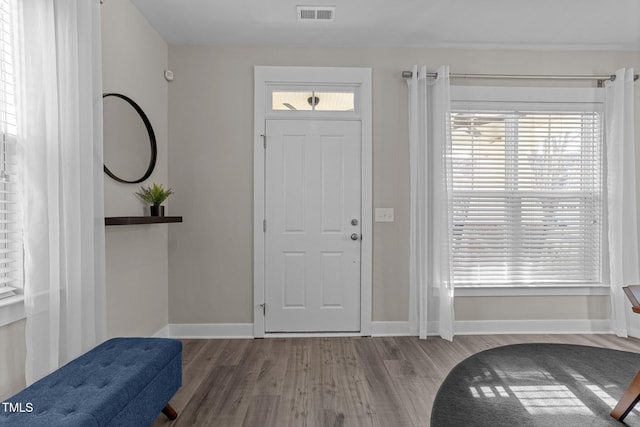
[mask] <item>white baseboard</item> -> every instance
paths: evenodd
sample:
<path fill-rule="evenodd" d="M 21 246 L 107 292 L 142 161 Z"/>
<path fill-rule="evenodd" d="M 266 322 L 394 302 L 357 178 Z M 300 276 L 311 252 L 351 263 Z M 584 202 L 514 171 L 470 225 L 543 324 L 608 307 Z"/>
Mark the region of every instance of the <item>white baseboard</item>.
<path fill-rule="evenodd" d="M 569 320 L 505 320 L 483 321 L 455 321 L 455 335 L 463 335 L 504 334 L 607 334 L 612 333 L 609 320 L 605 319 L 591 320 Z M 417 336 L 416 332 L 411 330 L 409 322 L 379 322 L 372 322 L 372 336 Z M 432 331 L 429 331 L 428 335 L 438 335 Z"/>
<path fill-rule="evenodd" d="M 316 338 L 339 337 L 358 337 L 362 336 L 361 333 L 341 332 L 330 332 L 308 333 L 265 333 L 264 338 Z"/>
<path fill-rule="evenodd" d="M 383 321 L 372 321 L 372 336 L 376 337 L 391 336 L 413 336 L 418 334 L 416 333 L 411 333 L 410 326 L 408 321 L 391 321 L 387 322 Z"/>
<path fill-rule="evenodd" d="M 170 337 L 169 330 L 169 325 L 166 325 L 158 331 L 153 335 L 151 336 L 154 338 L 168 338 Z"/>
<path fill-rule="evenodd" d="M 173 338 L 217 339 L 241 339 L 254 338 L 253 333 L 253 323 L 224 323 L 222 324 L 168 324 L 169 336 Z"/>
<path fill-rule="evenodd" d="M 455 334 L 460 335 L 508 334 L 607 334 L 612 333 L 610 321 L 606 319 L 588 320 L 576 319 L 563 319 L 559 320 L 509 320 L 487 321 L 455 321 Z"/>
<path fill-rule="evenodd" d="M 604 319 L 592 320 L 509 320 L 471 321 L 455 321 L 455 335 L 528 334 L 607 334 L 612 333 L 609 320 Z M 201 339 L 254 339 L 252 323 L 224 323 L 222 324 L 168 324 L 152 336 L 157 337 L 186 338 Z M 412 329 L 408 321 L 373 321 L 372 326 L 372 336 L 376 337 L 391 336 L 418 336 Z M 431 332 L 428 335 L 438 335 Z M 266 337 L 276 337 L 273 334 Z"/>

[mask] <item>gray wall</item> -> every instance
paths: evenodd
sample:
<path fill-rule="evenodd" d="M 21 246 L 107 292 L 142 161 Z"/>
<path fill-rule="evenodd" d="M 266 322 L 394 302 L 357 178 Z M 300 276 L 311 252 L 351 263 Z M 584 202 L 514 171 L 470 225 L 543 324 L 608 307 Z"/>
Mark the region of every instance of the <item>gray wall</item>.
<path fill-rule="evenodd" d="M 253 139 L 253 66 L 258 65 L 352 66 L 373 68 L 373 107 L 374 207 L 395 207 L 396 222 L 374 224 L 373 294 L 373 321 L 406 321 L 408 317 L 408 281 L 409 195 L 407 113 L 406 86 L 399 73 L 415 63 L 425 63 L 432 67 L 447 63 L 455 73 L 568 74 L 609 74 L 624 66 L 640 67 L 640 52 L 564 52 L 378 48 L 276 48 L 169 46 L 169 63 L 176 77 L 169 87 L 169 179 L 176 192 L 173 203 L 186 220 L 180 228 L 170 228 L 169 269 L 169 323 L 252 323 L 252 285 Z M 459 320 L 607 319 L 609 311 L 608 297 L 565 296 L 561 297 L 461 297 L 456 300 L 456 315 Z"/>
<path fill-rule="evenodd" d="M 167 178 L 168 88 L 162 72 L 168 67 L 168 46 L 160 36 L 147 22 L 129 0 L 108 0 L 102 6 L 103 92 L 117 92 L 128 96 L 138 103 L 148 117 L 154 129 L 158 146 L 158 159 L 155 171 L 142 185 L 148 186 L 155 181 L 168 186 Z M 168 251 L 167 247 L 168 225 L 110 226 L 106 231 L 107 336 L 152 336 L 168 324 Z M 105 175 L 105 216 L 143 215 L 144 206 L 133 193 L 139 189 L 139 185 L 118 183 Z M 171 201 L 166 205 L 169 214 Z M 122 152 L 123 158 L 127 156 L 128 152 Z"/>
<path fill-rule="evenodd" d="M 25 375 L 25 359 L 26 355 L 25 332 L 25 321 L 21 320 L 4 326 L 0 328 L 0 361 L 3 361 L 0 365 L 0 401 L 14 394 L 26 386 Z"/>

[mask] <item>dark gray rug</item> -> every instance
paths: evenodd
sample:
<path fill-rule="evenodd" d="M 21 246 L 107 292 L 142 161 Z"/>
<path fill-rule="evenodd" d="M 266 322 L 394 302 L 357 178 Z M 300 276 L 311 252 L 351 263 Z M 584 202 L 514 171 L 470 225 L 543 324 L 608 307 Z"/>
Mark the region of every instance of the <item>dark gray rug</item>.
<path fill-rule="evenodd" d="M 574 426 L 640 426 L 640 412 L 636 409 L 627 416 L 624 425 L 608 415 L 640 368 L 640 354 L 585 346 L 558 344 L 519 344 L 495 348 L 473 355 L 456 366 L 445 379 L 435 398 L 431 419 L 431 427 L 482 426 L 551 426 L 555 427 Z"/>

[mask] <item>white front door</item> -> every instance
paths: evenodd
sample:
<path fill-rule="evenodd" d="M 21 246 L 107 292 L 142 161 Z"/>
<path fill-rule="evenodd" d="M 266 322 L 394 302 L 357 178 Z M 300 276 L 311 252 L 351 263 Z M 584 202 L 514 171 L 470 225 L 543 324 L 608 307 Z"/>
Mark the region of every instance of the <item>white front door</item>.
<path fill-rule="evenodd" d="M 356 121 L 292 120 L 267 120 L 266 126 L 265 215 L 266 221 L 265 244 L 265 332 L 360 332 L 361 190 L 361 123 Z"/>

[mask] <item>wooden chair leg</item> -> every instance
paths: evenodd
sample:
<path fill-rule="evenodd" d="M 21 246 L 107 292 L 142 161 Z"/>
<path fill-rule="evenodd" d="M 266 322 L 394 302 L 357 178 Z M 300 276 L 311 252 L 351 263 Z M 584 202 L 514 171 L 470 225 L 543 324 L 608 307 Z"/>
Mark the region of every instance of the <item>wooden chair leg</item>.
<path fill-rule="evenodd" d="M 171 420 L 175 420 L 177 417 L 177 413 L 168 402 L 167 405 L 163 408 L 162 413 L 165 414 L 166 417 Z"/>
<path fill-rule="evenodd" d="M 623 421 L 624 419 L 629 413 L 640 399 L 640 370 L 632 381 L 616 406 L 610 414 L 614 418 L 619 421 Z"/>

